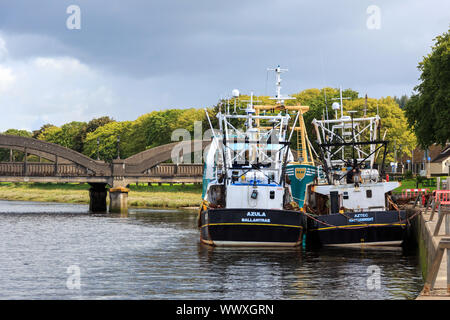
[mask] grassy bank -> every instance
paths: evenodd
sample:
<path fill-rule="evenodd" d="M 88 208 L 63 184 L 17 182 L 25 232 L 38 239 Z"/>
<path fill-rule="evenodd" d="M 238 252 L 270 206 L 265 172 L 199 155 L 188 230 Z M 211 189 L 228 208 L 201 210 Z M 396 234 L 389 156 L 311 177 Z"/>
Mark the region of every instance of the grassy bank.
<path fill-rule="evenodd" d="M 89 184 L 65 184 L 43 183 L 0 183 L 0 200 L 14 200 L 31 201 L 54 202 L 68 203 L 89 204 Z M 201 201 L 202 186 L 190 184 L 182 185 L 159 185 L 148 186 L 141 183 L 139 186 L 131 185 L 128 201 L 129 206 L 134 207 L 153 207 L 168 208 L 195 207 L 199 205 Z"/>
<path fill-rule="evenodd" d="M 88 204 L 89 202 L 89 184 L 67 184 L 45 183 L 0 183 L 0 200 L 10 200 L 33 201 Z M 200 205 L 201 201 L 202 186 L 190 184 L 183 185 L 177 184 L 171 186 L 168 184 L 149 186 L 145 184 L 136 185 L 132 184 L 130 188 L 128 203 L 130 207 L 150 207 L 169 208 L 196 207 Z M 393 191 L 400 194 L 403 189 L 416 188 L 415 180 L 403 180 L 401 186 Z M 432 190 L 437 188 L 428 188 Z"/>
<path fill-rule="evenodd" d="M 405 189 L 415 189 L 416 187 L 416 180 L 414 179 L 406 179 L 401 181 L 401 185 L 400 187 L 395 189 L 394 192 L 395 193 L 400 193 Z M 432 187 L 424 185 L 423 183 L 419 183 L 418 188 L 425 188 L 430 190 L 431 191 L 438 189 L 435 187 L 437 186 Z M 444 180 L 448 179 L 447 178 L 446 176 L 442 176 L 441 178 L 440 176 L 441 182 L 441 188 L 442 190 Z"/>

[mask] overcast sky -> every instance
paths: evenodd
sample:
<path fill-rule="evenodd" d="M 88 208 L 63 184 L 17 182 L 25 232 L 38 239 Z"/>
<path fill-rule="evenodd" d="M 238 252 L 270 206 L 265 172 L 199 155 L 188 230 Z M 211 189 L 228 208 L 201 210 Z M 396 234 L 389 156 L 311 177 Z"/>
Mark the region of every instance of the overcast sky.
<path fill-rule="evenodd" d="M 237 88 L 243 93 L 274 95 L 274 76 L 265 69 L 279 65 L 290 69 L 283 77 L 283 93 L 290 94 L 309 88 L 328 86 L 350 88 L 373 97 L 410 95 L 418 80 L 417 64 L 430 50 L 434 37 L 448 30 L 450 22 L 450 1 L 446 0 L 340 0 L 313 1 L 287 0 L 153 0 L 149 1 L 87 0 L 0 0 L 0 131 L 12 128 L 34 130 L 46 123 L 58 125 L 72 121 L 88 121 L 94 117 L 108 115 L 118 120 L 133 120 L 146 112 L 171 108 L 205 107 L 215 104 L 219 98 L 230 95 L 232 89 Z M 66 10 L 71 4 L 80 7 L 80 29 L 68 29 L 67 24 L 76 26 L 77 20 Z"/>

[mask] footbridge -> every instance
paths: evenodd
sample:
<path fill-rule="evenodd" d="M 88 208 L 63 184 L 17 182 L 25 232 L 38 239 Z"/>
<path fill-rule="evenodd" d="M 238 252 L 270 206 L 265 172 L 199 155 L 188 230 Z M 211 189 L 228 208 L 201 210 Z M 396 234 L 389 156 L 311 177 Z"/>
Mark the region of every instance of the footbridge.
<path fill-rule="evenodd" d="M 111 162 L 94 160 L 82 154 L 59 145 L 35 139 L 9 135 L 0 135 L 0 149 L 9 154 L 9 161 L 0 162 L 0 182 L 45 182 L 68 183 L 87 183 L 91 184 L 90 193 L 90 212 L 107 212 L 106 199 L 108 191 L 110 196 L 110 212 L 121 212 L 127 210 L 128 185 L 132 183 L 200 183 L 202 179 L 203 164 L 184 163 L 174 164 L 165 162 L 175 157 L 179 159 L 185 156 L 191 157 L 192 152 L 201 152 L 209 146 L 210 141 L 190 141 L 176 142 L 149 149 L 125 159 L 116 159 Z M 13 150 L 23 152 L 23 161 L 16 161 Z M 37 161 L 30 161 L 28 155 L 34 155 Z M 106 186 L 110 186 L 109 191 Z"/>

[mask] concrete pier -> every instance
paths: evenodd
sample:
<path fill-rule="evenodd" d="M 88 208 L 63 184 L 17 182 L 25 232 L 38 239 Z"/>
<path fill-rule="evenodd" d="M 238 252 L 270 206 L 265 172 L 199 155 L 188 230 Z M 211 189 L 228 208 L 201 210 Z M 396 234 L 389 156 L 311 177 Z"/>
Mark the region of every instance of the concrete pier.
<path fill-rule="evenodd" d="M 110 203 L 109 212 L 112 213 L 119 213 L 123 214 L 128 212 L 128 207 L 127 203 L 128 199 L 128 194 L 130 190 L 130 189 L 123 187 L 115 187 L 117 188 L 112 188 L 109 190 L 110 196 Z"/>
<path fill-rule="evenodd" d="M 446 235 L 446 224 L 445 218 L 440 229 L 440 233 L 436 236 L 433 235 L 435 231 L 438 220 L 438 215 L 437 211 L 430 222 L 431 211 L 433 210 L 428 209 L 427 213 L 424 213 L 425 208 L 416 209 L 422 211 L 422 214 L 418 216 L 418 233 L 419 251 L 421 259 L 423 278 L 426 279 L 430 270 L 438 248 L 439 242 L 444 238 L 450 238 L 450 235 Z M 445 250 L 439 269 L 435 283 L 434 289 L 427 295 L 422 291 L 416 300 L 450 300 L 450 295 L 447 291 L 447 273 L 448 259 L 446 250 Z M 440 210 L 450 210 L 449 206 Z M 450 215 L 447 215 L 447 219 L 449 219 Z"/>
<path fill-rule="evenodd" d="M 89 190 L 90 200 L 89 207 L 89 211 L 92 213 L 106 213 L 107 211 L 107 204 L 106 200 L 107 196 L 106 184 L 102 183 L 92 183 L 90 184 L 91 188 Z"/>

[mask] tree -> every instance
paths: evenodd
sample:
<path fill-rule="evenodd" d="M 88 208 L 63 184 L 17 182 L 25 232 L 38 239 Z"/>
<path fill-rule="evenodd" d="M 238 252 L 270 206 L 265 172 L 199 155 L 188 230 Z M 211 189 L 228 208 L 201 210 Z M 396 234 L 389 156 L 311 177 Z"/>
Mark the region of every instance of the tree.
<path fill-rule="evenodd" d="M 78 122 L 75 121 L 65 124 L 60 127 L 50 126 L 46 128 L 38 135 L 38 139 L 57 144 L 69 148 L 78 152 L 82 152 L 86 133 L 86 128 L 87 124 L 84 122 Z"/>
<path fill-rule="evenodd" d="M 332 102 L 339 102 L 340 90 L 336 88 L 324 87 L 326 88 L 319 89 L 313 88 L 304 90 L 298 93 L 292 95 L 295 99 L 295 101 L 290 101 L 290 104 L 309 106 L 309 110 L 304 115 L 304 120 L 309 140 L 310 140 L 315 150 L 319 151 L 317 143 L 316 133 L 312 124 L 313 119 L 321 119 L 325 118 L 334 119 L 334 112 L 331 108 Z M 358 92 L 350 89 L 345 89 L 342 94 L 343 98 L 358 99 Z M 291 147 L 296 149 L 296 137 L 294 136 L 292 140 Z M 344 100 L 344 107 L 348 100 Z"/>
<path fill-rule="evenodd" d="M 2 133 L 6 135 L 11 135 L 25 137 L 30 138 L 32 137 L 32 133 L 26 130 L 9 129 Z"/>
<path fill-rule="evenodd" d="M 312 119 L 322 119 L 325 115 L 327 106 L 328 108 L 328 113 L 330 118 L 334 118 L 334 113 L 331 109 L 331 103 L 338 101 L 333 99 L 339 99 L 339 89 L 326 87 L 322 89 L 311 88 L 291 95 L 294 99 L 286 100 L 285 102 L 287 106 L 298 105 L 309 106 L 309 111 L 304 114 L 304 119 L 307 132 L 309 139 L 316 150 L 318 150 L 318 146 L 316 140 L 316 134 L 312 124 Z M 217 128 L 218 126 L 215 116 L 221 108 L 222 112 L 225 110 L 227 104 L 225 100 L 221 100 L 218 104 L 207 109 L 214 127 Z M 241 95 L 237 101 L 237 114 L 245 114 L 244 110 L 250 98 L 248 95 Z M 277 101 L 267 96 L 253 96 L 254 101 L 259 101 L 254 104 L 264 105 L 275 105 Z M 343 92 L 343 97 L 354 99 L 358 99 L 358 92 L 351 89 L 345 89 Z M 297 149 L 297 132 L 292 136 L 291 145 L 290 145 L 292 149 Z M 232 121 L 230 122 L 237 128 L 242 128 L 244 124 L 244 121 Z M 233 112 L 234 106 L 234 100 L 230 100 L 230 111 Z M 203 127 L 209 128 L 209 125 L 205 119 Z M 292 119 L 295 117 L 293 114 Z"/>
<path fill-rule="evenodd" d="M 87 134 L 84 146 L 83 153 L 88 156 L 95 159 L 97 155 L 97 137 L 99 140 L 99 152 L 101 160 L 109 161 L 117 158 L 117 139 L 120 135 L 120 158 L 126 158 L 134 154 L 134 145 L 132 135 L 131 136 L 132 130 L 133 122 L 129 121 L 119 122 L 114 122 L 106 123 L 106 125 L 99 127 L 93 132 Z"/>
<path fill-rule="evenodd" d="M 397 102 L 401 109 L 404 109 L 406 105 L 410 98 L 406 95 L 403 95 L 399 98 L 395 96 L 394 95 L 394 100 Z"/>
<path fill-rule="evenodd" d="M 32 138 L 37 139 L 38 139 L 39 135 L 41 134 L 47 129 L 51 127 L 55 127 L 54 125 L 50 124 L 46 124 L 42 126 L 41 127 L 39 130 L 34 130 L 32 133 Z"/>
<path fill-rule="evenodd" d="M 173 142 L 171 139 L 173 131 L 177 129 L 186 129 L 191 135 L 192 139 L 195 137 L 193 136 L 194 130 L 194 121 L 203 121 L 205 117 L 205 113 L 203 109 L 196 109 L 192 108 L 190 109 L 172 109 L 161 111 L 154 111 L 138 118 L 137 121 L 136 130 L 145 136 L 145 148 L 149 148 Z M 209 124 L 206 128 L 203 124 L 203 131 L 209 128 Z"/>
<path fill-rule="evenodd" d="M 401 146 L 402 152 L 408 155 L 411 155 L 411 151 L 415 148 L 417 142 L 414 134 L 408 127 L 404 111 L 398 105 L 394 98 L 390 97 L 377 99 L 371 98 L 367 98 L 367 106 L 366 115 L 369 117 L 374 116 L 378 113 L 381 119 L 381 126 L 379 132 L 380 139 L 382 139 L 386 131 L 385 140 L 389 140 L 388 151 L 386 158 L 387 162 L 394 160 L 394 149 L 399 150 Z M 344 102 L 344 110 L 348 111 L 353 110 L 358 112 L 354 115 L 354 117 L 363 117 L 363 108 L 365 101 L 364 97 L 350 101 Z M 381 161 L 383 150 L 381 150 L 378 155 L 378 160 Z M 362 139 L 368 139 L 364 135 Z"/>
<path fill-rule="evenodd" d="M 86 133 L 94 132 L 97 128 L 105 125 L 111 122 L 112 122 L 116 121 L 108 116 L 102 116 L 104 117 L 96 118 L 95 118 L 88 122 L 87 126 L 86 127 Z"/>
<path fill-rule="evenodd" d="M 63 139 L 60 138 L 62 130 L 61 128 L 53 125 L 51 125 L 44 128 L 41 128 L 41 133 L 37 135 L 37 139 L 49 142 L 58 144 L 62 143 Z"/>
<path fill-rule="evenodd" d="M 405 108 L 409 126 L 413 129 L 421 146 L 425 148 L 435 143 L 443 145 L 450 139 L 450 38 L 450 28 L 447 32 L 435 38 L 435 44 L 432 48 L 432 52 L 425 57 L 422 62 L 419 63 L 418 68 L 421 72 L 420 78 L 421 83 L 413 89 L 416 91 L 407 104 Z"/>
<path fill-rule="evenodd" d="M 2 133 L 3 134 L 8 135 L 12 135 L 30 138 L 32 137 L 32 133 L 26 130 L 9 129 Z M 0 162 L 9 161 L 10 157 L 10 150 L 0 149 Z M 24 157 L 24 152 L 13 150 L 13 159 L 16 161 L 23 161 Z"/>

